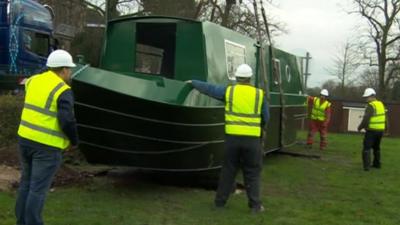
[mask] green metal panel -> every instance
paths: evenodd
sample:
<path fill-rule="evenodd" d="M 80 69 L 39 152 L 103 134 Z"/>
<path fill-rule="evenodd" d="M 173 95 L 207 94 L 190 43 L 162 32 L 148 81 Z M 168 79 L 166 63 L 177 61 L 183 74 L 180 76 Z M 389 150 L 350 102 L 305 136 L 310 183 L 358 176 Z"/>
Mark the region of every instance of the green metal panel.
<path fill-rule="evenodd" d="M 227 69 L 227 58 L 225 44 L 225 40 L 245 47 L 245 63 L 249 64 L 254 70 L 256 67 L 256 55 L 257 49 L 255 45 L 256 44 L 255 40 L 228 29 L 220 26 L 213 23 L 207 22 L 203 22 L 203 29 L 205 40 L 207 59 L 208 74 L 207 81 L 211 83 L 226 84 L 230 82 L 228 78 Z M 254 85 L 255 79 L 253 76 L 252 81 Z"/>
<path fill-rule="evenodd" d="M 279 105 L 280 111 L 280 122 L 279 129 L 282 136 L 281 138 L 281 143 L 285 146 L 295 143 L 296 139 L 296 131 L 300 126 L 301 119 L 304 118 L 306 110 L 304 104 L 305 98 L 301 82 L 301 76 L 297 61 L 297 57 L 278 49 L 273 49 L 275 60 L 279 61 L 279 74 L 275 74 L 275 77 L 270 76 L 270 89 L 272 90 L 271 95 L 271 105 Z M 283 85 L 280 88 L 279 84 Z"/>
<path fill-rule="evenodd" d="M 182 82 L 155 76 L 148 76 L 139 74 L 131 73 L 131 76 L 127 76 L 122 74 L 90 67 L 88 67 L 82 71 L 76 76 L 73 79 L 77 81 L 85 83 L 116 92 L 138 98 L 145 99 L 157 102 L 161 102 L 167 104 L 173 104 L 184 105 L 187 96 L 191 89 L 189 85 Z"/>
<path fill-rule="evenodd" d="M 136 41 L 135 32 L 135 24 L 131 21 L 127 20 L 120 22 L 110 22 L 110 23 L 107 29 L 107 36 L 105 40 L 105 47 L 101 61 L 101 68 L 117 72 L 121 72 L 125 73 L 134 71 L 135 59 L 135 45 Z"/>
<path fill-rule="evenodd" d="M 183 81 L 193 79 L 202 80 L 207 76 L 206 63 L 205 58 L 204 41 L 202 31 L 201 23 L 179 23 L 177 27 L 176 44 L 175 77 L 176 80 L 181 80 Z"/>
<path fill-rule="evenodd" d="M 298 94 L 302 89 L 300 77 L 300 73 L 299 69 L 297 65 L 296 57 L 292 55 L 278 49 L 275 49 L 275 57 L 280 60 L 281 69 L 280 67 L 281 75 L 281 79 L 283 87 L 285 93 Z"/>
<path fill-rule="evenodd" d="M 195 155 L 185 151 L 185 156 L 176 156 L 176 162 L 164 166 L 172 168 L 188 156 L 204 157 L 201 168 L 218 158 L 216 165 L 220 162 L 223 142 L 223 103 L 200 93 L 181 81 L 197 79 L 220 85 L 232 83 L 228 75 L 241 59 L 256 71 L 258 56 L 258 50 L 255 40 L 212 23 L 165 17 L 134 17 L 111 21 L 107 30 L 104 52 L 102 56 L 102 69 L 88 68 L 81 71 L 74 78 L 73 88 L 77 89 L 78 106 L 76 106 L 78 117 L 82 123 L 79 128 L 84 134 L 86 154 L 96 158 L 95 151 L 102 151 L 99 162 L 108 162 L 108 153 L 115 157 L 111 162 L 147 167 L 158 160 L 175 159 L 172 155 L 165 157 L 170 151 L 162 152 L 167 149 L 197 149 Z M 276 150 L 285 145 L 295 143 L 297 125 L 305 111 L 301 77 L 296 56 L 274 48 L 274 57 L 280 61 L 281 82 L 277 82 L 272 75 L 272 66 L 269 46 L 263 46 L 263 56 L 266 66 L 271 119 L 264 129 L 264 151 Z M 167 49 L 169 57 L 173 52 L 173 57 L 168 59 L 168 74 L 162 72 L 150 73 L 143 70 L 135 73 L 136 61 L 136 41 L 142 41 L 147 45 Z M 156 146 L 161 155 L 153 158 L 146 148 Z M 261 87 L 261 74 L 257 75 L 250 81 L 257 87 Z M 99 122 L 90 116 L 97 111 L 103 120 Z M 95 133 L 104 137 L 97 143 Z M 168 31 L 167 37 L 158 33 Z M 140 36 L 143 27 L 146 36 Z M 290 79 L 286 72 L 289 67 Z M 109 116 L 115 119 L 107 121 Z M 183 169 L 189 165 L 181 165 Z M 105 148 L 102 144 L 111 148 Z M 117 139 L 121 142 L 113 141 Z"/>

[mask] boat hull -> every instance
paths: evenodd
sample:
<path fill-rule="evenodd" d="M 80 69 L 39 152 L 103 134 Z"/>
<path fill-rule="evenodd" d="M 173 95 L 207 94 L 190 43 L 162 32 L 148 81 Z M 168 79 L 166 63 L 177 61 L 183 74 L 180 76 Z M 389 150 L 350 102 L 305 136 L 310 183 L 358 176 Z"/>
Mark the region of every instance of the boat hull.
<path fill-rule="evenodd" d="M 76 98 L 75 109 L 79 134 L 81 141 L 80 147 L 88 162 L 93 163 L 130 166 L 152 170 L 177 171 L 196 171 L 217 169 L 221 166 L 224 141 L 223 107 L 210 108 L 194 107 L 188 107 L 151 101 L 137 97 L 130 96 L 82 82 L 74 81 L 73 87 Z"/>

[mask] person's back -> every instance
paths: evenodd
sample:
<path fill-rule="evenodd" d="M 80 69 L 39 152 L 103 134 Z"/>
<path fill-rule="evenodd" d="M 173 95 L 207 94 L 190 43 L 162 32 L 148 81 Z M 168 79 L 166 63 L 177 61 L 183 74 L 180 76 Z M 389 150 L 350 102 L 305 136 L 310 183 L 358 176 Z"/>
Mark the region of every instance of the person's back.
<path fill-rule="evenodd" d="M 262 90 L 251 86 L 250 81 L 252 75 L 252 69 L 246 64 L 242 64 L 236 69 L 235 76 L 237 83 L 232 85 L 224 86 L 217 86 L 198 81 L 189 81 L 198 91 L 225 102 L 225 153 L 215 200 L 215 206 L 218 208 L 224 207 L 232 191 L 235 181 L 235 177 L 239 168 L 242 167 L 248 199 L 248 205 L 253 212 L 260 212 L 264 211 L 260 196 L 260 176 L 262 168 L 262 159 L 263 155 L 260 138 L 262 133 L 262 128 L 269 118 L 268 107 Z"/>
<path fill-rule="evenodd" d="M 21 179 L 18 192 L 15 209 L 17 220 L 17 224 L 44 225 L 41 215 L 47 193 L 50 187 L 53 178 L 62 161 L 62 151 L 78 144 L 78 138 L 76 128 L 76 122 L 73 113 L 73 97 L 72 92 L 68 84 L 71 74 L 71 67 L 75 66 L 72 61 L 72 57 L 65 51 L 61 50 L 57 50 L 50 54 L 47 61 L 48 71 L 38 75 L 33 76 L 26 81 L 25 85 L 26 89 L 25 102 L 18 131 L 19 139 L 19 147 L 22 170 Z"/>
<path fill-rule="evenodd" d="M 263 100 L 264 95 L 263 91 L 252 86 L 246 83 L 237 83 L 239 84 L 228 86 L 227 88 L 225 96 L 226 101 L 225 106 L 225 133 L 233 135 L 249 136 L 260 137 L 261 133 L 261 108 Z"/>
<path fill-rule="evenodd" d="M 362 120 L 358 127 L 358 131 L 365 129 L 365 133 L 363 142 L 362 159 L 363 163 L 363 167 L 365 171 L 369 171 L 370 166 L 370 152 L 372 147 L 374 157 L 372 167 L 377 168 L 381 168 L 381 162 L 380 145 L 383 134 L 386 127 L 386 110 L 384 104 L 380 101 L 375 98 L 376 94 L 375 90 L 371 88 L 367 88 L 364 92 L 363 96 L 368 103 Z"/>
<path fill-rule="evenodd" d="M 23 138 L 47 145 L 57 148 L 64 149 L 70 145 L 69 139 L 64 137 L 57 118 L 57 101 L 59 96 L 65 91 L 71 88 L 55 73 L 51 71 L 48 71 L 41 74 L 33 76 L 26 81 L 26 91 L 24 109 L 22 113 L 20 125 L 18 131 L 18 135 Z"/>

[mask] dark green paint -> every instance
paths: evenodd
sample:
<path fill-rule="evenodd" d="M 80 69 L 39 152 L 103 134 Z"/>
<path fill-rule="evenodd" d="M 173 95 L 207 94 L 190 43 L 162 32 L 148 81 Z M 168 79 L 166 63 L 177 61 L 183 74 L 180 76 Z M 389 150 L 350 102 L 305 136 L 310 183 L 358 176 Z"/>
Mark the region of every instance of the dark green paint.
<path fill-rule="evenodd" d="M 89 161 L 100 163 L 126 165 L 158 170 L 205 170 L 218 168 L 222 161 L 224 129 L 224 108 L 222 102 L 201 94 L 183 81 L 197 79 L 216 84 L 224 85 L 232 83 L 228 78 L 226 41 L 234 49 L 244 56 L 243 60 L 256 71 L 256 66 L 260 66 L 258 54 L 264 54 L 268 84 L 262 86 L 263 74 L 257 73 L 251 80 L 255 86 L 268 89 L 271 118 L 264 130 L 263 146 L 265 152 L 279 149 L 283 146 L 294 144 L 296 137 L 296 131 L 305 113 L 305 98 L 303 94 L 301 78 L 296 56 L 274 48 L 274 55 L 280 62 L 280 77 L 284 95 L 281 102 L 279 83 L 272 74 L 271 57 L 268 46 L 258 47 L 255 40 L 209 22 L 203 22 L 167 17 L 127 17 L 109 22 L 100 69 L 88 67 L 76 74 L 73 79 L 73 88 L 76 94 L 76 111 L 82 143 L 81 148 Z M 158 54 L 164 54 L 161 70 L 161 74 L 153 74 L 136 72 L 136 42 L 141 40 L 145 44 L 164 49 L 161 53 L 153 53 L 159 58 Z M 287 72 L 290 71 L 290 80 Z"/>

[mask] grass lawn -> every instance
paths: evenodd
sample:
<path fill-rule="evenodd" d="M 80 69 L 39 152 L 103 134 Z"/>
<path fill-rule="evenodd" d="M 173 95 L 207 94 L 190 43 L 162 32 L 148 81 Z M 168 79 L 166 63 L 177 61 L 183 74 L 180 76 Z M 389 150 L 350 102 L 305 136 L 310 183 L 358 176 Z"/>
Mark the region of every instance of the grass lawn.
<path fill-rule="evenodd" d="M 58 188 L 49 194 L 44 213 L 46 225 L 194 225 L 205 225 L 218 224 L 233 225 L 238 224 L 255 225 L 259 224 L 284 225 L 395 225 L 400 224 L 400 181 L 398 177 L 400 169 L 400 139 L 384 138 L 382 144 L 382 170 L 373 169 L 368 172 L 362 171 L 361 158 L 362 135 L 330 134 L 327 151 L 311 150 L 304 150 L 302 146 L 294 146 L 290 150 L 322 155 L 320 159 L 274 154 L 268 155 L 264 161 L 262 198 L 267 209 L 266 213 L 254 215 L 248 212 L 246 194 L 238 194 L 231 197 L 225 210 L 213 210 L 214 191 L 200 188 L 177 187 L 157 184 L 133 179 L 127 182 L 106 177 L 99 177 L 84 185 Z M 15 225 L 13 208 L 15 200 L 15 192 L 0 193 L 0 225 Z"/>

